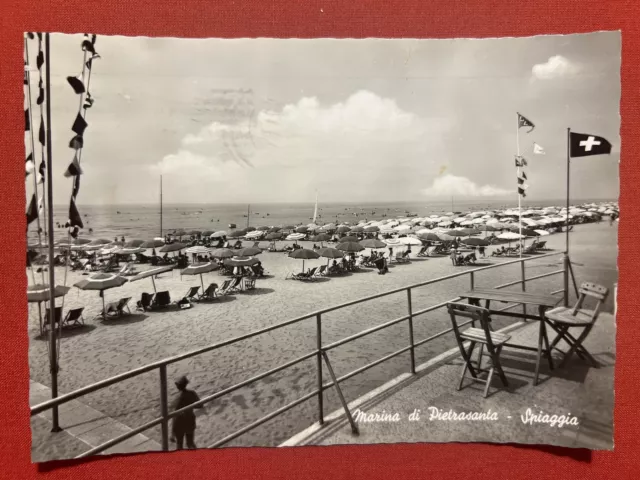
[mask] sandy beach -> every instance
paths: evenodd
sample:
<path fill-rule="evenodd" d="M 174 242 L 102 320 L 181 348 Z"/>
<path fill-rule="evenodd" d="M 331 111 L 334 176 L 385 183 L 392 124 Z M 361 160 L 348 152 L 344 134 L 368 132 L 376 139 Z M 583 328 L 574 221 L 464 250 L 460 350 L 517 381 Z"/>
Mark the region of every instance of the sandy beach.
<path fill-rule="evenodd" d="M 60 352 L 60 390 L 64 393 L 146 364 L 248 333 L 322 308 L 449 274 L 469 267 L 453 267 L 449 257 L 413 258 L 410 264 L 394 265 L 387 275 L 377 275 L 376 269 L 365 269 L 348 275 L 321 279 L 316 282 L 301 282 L 285 279 L 288 272 L 301 271 L 301 261 L 288 258 L 284 253 L 264 252 L 259 256 L 268 276 L 257 280 L 255 290 L 231 295 L 212 302 L 195 304 L 191 309 L 144 312 L 135 312 L 135 303 L 143 292 L 153 292 L 150 278 L 105 291 L 106 302 L 130 295 L 133 315 L 104 322 L 96 317 L 102 307 L 98 292 L 72 289 L 64 300 L 64 311 L 83 305 L 86 327 L 64 332 Z M 265 335 L 172 365 L 168 368 L 170 379 L 187 373 L 194 389 L 203 397 L 316 349 L 315 320 L 310 319 Z M 198 421 L 196 443 L 203 447 L 313 390 L 316 384 L 314 358 L 212 402 Z M 612 288 L 617 279 L 617 223 L 603 222 L 576 226 L 571 234 L 570 255 L 578 282 L 592 280 Z M 159 416 L 158 373 L 152 372 L 85 397 L 82 402 L 131 427 L 139 426 Z M 397 294 L 323 315 L 323 343 L 328 343 L 406 314 L 406 296 Z M 407 345 L 408 335 L 406 324 L 402 323 L 330 351 L 330 357 L 337 375 L 342 375 Z M 316 400 L 312 399 L 233 441 L 229 445 L 274 446 L 314 422 L 316 418 Z M 409 369 L 409 358 L 407 353 L 343 382 L 343 390 L 348 402 Z M 38 308 L 33 303 L 29 306 L 30 370 L 32 380 L 49 386 L 48 345 L 39 335 Z M 449 299 L 469 287 L 469 278 L 463 277 L 417 289 L 413 293 L 414 311 Z M 172 299 L 177 300 L 192 286 L 201 284 L 198 276 L 180 276 L 177 269 L 156 279 L 158 290 L 170 290 Z M 449 320 L 441 310 L 414 319 L 416 341 L 449 328 Z M 519 265 L 485 271 L 476 275 L 476 286 L 492 287 L 519 278 Z M 422 362 L 456 345 L 453 336 L 447 335 L 418 348 L 416 362 Z M 527 262 L 527 276 L 537 275 L 562 268 L 562 255 Z M 527 283 L 527 291 L 548 292 L 562 288 L 562 275 Z M 545 237 L 550 251 L 561 252 L 564 248 L 564 233 Z M 332 411 L 340 405 L 332 389 L 325 395 L 325 412 Z M 204 275 L 204 283 L 222 283 L 226 278 L 215 272 Z M 478 266 L 501 263 L 509 259 L 490 257 L 479 260 Z M 83 278 L 82 273 L 68 271 L 67 286 Z M 307 260 L 304 267 L 312 267 L 326 263 L 326 259 Z M 146 432 L 148 437 L 160 442 L 160 428 Z M 613 311 L 613 298 L 611 294 L 604 310 Z M 496 326 L 501 327 L 511 322 L 497 317 Z M 56 277 L 63 280 L 64 268 L 57 268 Z M 175 394 L 170 383 L 170 398 Z"/>

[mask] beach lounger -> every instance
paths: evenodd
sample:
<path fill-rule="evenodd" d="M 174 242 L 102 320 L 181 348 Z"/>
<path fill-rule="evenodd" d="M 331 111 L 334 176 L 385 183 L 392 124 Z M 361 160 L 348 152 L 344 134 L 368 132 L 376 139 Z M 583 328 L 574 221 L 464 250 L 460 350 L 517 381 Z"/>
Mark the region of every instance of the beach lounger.
<path fill-rule="evenodd" d="M 318 276 L 325 276 L 327 273 L 327 265 L 321 265 L 315 275 Z"/>
<path fill-rule="evenodd" d="M 242 283 L 243 277 L 238 276 L 232 279 L 227 290 L 231 293 L 236 292 L 238 292 L 242 291 Z"/>
<path fill-rule="evenodd" d="M 215 283 L 211 283 L 198 298 L 198 300 L 212 300 L 216 298 L 217 298 L 218 289 L 218 285 Z"/>
<path fill-rule="evenodd" d="M 255 282 L 256 282 L 255 278 L 251 277 L 245 277 L 244 280 L 244 289 L 247 290 L 251 290 L 255 289 Z"/>
<path fill-rule="evenodd" d="M 139 310 L 146 311 L 150 309 L 153 301 L 153 295 L 146 292 L 141 293 L 141 299 L 137 302 L 137 306 L 136 309 Z"/>
<path fill-rule="evenodd" d="M 428 247 L 423 245 L 417 254 L 418 257 L 424 257 L 428 256 L 427 251 Z"/>
<path fill-rule="evenodd" d="M 223 295 L 227 295 L 232 292 L 233 287 L 236 282 L 239 279 L 235 278 L 234 279 L 228 280 L 225 281 L 218 291 L 218 296 Z"/>
<path fill-rule="evenodd" d="M 168 291 L 160 291 L 162 292 L 157 292 L 154 296 L 150 306 L 152 308 L 164 308 L 171 305 L 170 295 Z"/>
<path fill-rule="evenodd" d="M 68 311 L 62 322 L 62 327 L 80 327 L 84 325 L 84 320 L 83 315 L 84 307 L 78 307 L 80 308 L 71 309 Z"/>
<path fill-rule="evenodd" d="M 398 252 L 397 254 L 396 252 L 395 261 L 398 263 L 409 263 L 409 258 L 408 258 L 404 255 L 408 252 L 400 253 L 402 252 Z"/>
<path fill-rule="evenodd" d="M 108 304 L 105 308 L 104 317 L 119 317 L 131 314 L 128 304 L 132 297 L 124 297 L 117 302 L 113 302 Z"/>
<path fill-rule="evenodd" d="M 194 287 L 190 287 L 189 291 L 185 294 L 183 298 L 188 300 L 190 301 L 198 298 L 199 297 L 198 293 L 199 295 L 200 286 L 192 286 Z"/>
<path fill-rule="evenodd" d="M 59 327 L 62 317 L 62 307 L 55 307 L 54 320 L 54 328 Z M 45 317 L 43 326 L 42 331 L 45 332 L 47 331 L 51 324 L 51 312 L 49 308 L 47 308 L 45 313 Z"/>
<path fill-rule="evenodd" d="M 547 241 L 536 242 L 536 249 L 539 250 L 548 250 L 548 248 L 546 246 Z"/>

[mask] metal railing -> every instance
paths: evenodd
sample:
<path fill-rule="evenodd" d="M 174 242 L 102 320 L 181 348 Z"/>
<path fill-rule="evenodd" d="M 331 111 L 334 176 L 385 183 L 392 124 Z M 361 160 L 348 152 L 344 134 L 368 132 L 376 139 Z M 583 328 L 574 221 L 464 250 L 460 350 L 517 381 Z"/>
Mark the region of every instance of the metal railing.
<path fill-rule="evenodd" d="M 279 408 L 212 444 L 211 448 L 221 446 L 313 397 L 317 397 L 319 425 L 324 423 L 324 392 L 332 387 L 336 388 L 340 401 L 354 433 L 358 434 L 358 428 L 351 415 L 340 387 L 341 383 L 371 368 L 406 352 L 410 351 L 410 372 L 416 373 L 415 349 L 453 331 L 452 327 L 417 342 L 414 337 L 414 318 L 444 307 L 450 302 L 461 301 L 460 296 L 414 312 L 412 301 L 412 290 L 459 277 L 469 276 L 471 290 L 475 287 L 476 273 L 515 264 L 521 264 L 521 279 L 499 285 L 493 288 L 501 289 L 521 284 L 524 292 L 526 282 L 561 274 L 564 274 L 564 287 L 550 294 L 563 293 L 565 306 L 568 302 L 568 287 L 570 273 L 577 293 L 577 288 L 569 259 L 565 252 L 554 252 L 466 270 L 329 307 L 249 333 L 138 368 L 95 383 L 31 407 L 31 416 L 55 409 L 62 404 L 121 382 L 152 371 L 158 371 L 160 386 L 160 417 L 85 452 L 76 458 L 82 458 L 102 452 L 140 433 L 160 425 L 162 432 L 162 450 L 169 450 L 169 419 L 194 408 L 199 407 L 257 381 L 312 358 L 316 357 L 317 389 Z M 168 365 L 250 339 L 316 317 L 316 349 L 297 358 L 221 390 L 179 410 L 170 412 L 168 407 L 167 370 Z M 402 292 L 407 292 L 407 314 L 328 344 L 322 344 L 322 315 L 327 313 Z M 408 326 L 409 345 L 337 378 L 329 360 L 328 352 L 340 346 L 405 321 Z M 564 255 L 563 268 L 558 270 L 526 278 L 525 262 L 559 255 Z M 332 380 L 327 383 L 323 382 L 323 363 L 327 368 Z M 520 304 L 511 304 L 498 311 L 505 311 Z"/>

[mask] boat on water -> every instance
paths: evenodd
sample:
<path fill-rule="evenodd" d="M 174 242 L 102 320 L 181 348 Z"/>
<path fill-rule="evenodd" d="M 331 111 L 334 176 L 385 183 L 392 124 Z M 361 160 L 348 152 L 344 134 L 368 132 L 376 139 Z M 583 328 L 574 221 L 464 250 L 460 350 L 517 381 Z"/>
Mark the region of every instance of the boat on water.
<path fill-rule="evenodd" d="M 236 224 L 232 223 L 231 222 L 228 226 L 228 228 L 232 229 L 235 228 L 236 228 Z"/>

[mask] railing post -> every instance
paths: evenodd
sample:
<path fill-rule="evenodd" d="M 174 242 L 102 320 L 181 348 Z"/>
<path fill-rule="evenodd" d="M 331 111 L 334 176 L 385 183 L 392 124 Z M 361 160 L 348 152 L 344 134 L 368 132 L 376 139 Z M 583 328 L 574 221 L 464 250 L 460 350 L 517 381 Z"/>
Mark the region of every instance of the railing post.
<path fill-rule="evenodd" d="M 563 258 L 564 282 L 564 287 L 563 285 L 564 293 L 564 306 L 568 308 L 569 302 L 569 257 L 566 251 Z"/>
<path fill-rule="evenodd" d="M 526 281 L 525 264 L 524 260 L 521 260 L 520 264 L 521 268 L 521 288 L 524 293 L 526 290 Z M 522 306 L 523 314 L 526 315 L 527 313 L 527 307 L 524 303 Z"/>
<path fill-rule="evenodd" d="M 472 271 L 470 271 L 470 290 L 474 290 L 475 286 L 475 279 L 474 272 Z"/>
<path fill-rule="evenodd" d="M 316 318 L 317 354 L 317 378 L 318 400 L 318 420 L 320 425 L 324 425 L 323 404 L 323 379 L 322 356 L 322 337 L 321 314 L 317 314 Z"/>
<path fill-rule="evenodd" d="M 413 329 L 412 303 L 411 288 L 407 288 L 408 312 L 409 317 L 408 319 L 409 331 L 410 349 L 411 369 L 411 373 L 414 374 L 416 373 L 415 360 L 414 334 Z"/>
<path fill-rule="evenodd" d="M 161 426 L 162 434 L 162 451 L 169 451 L 169 430 L 168 407 L 168 399 L 167 376 L 166 365 L 161 365 L 159 369 L 160 375 L 160 404 L 162 420 Z"/>

